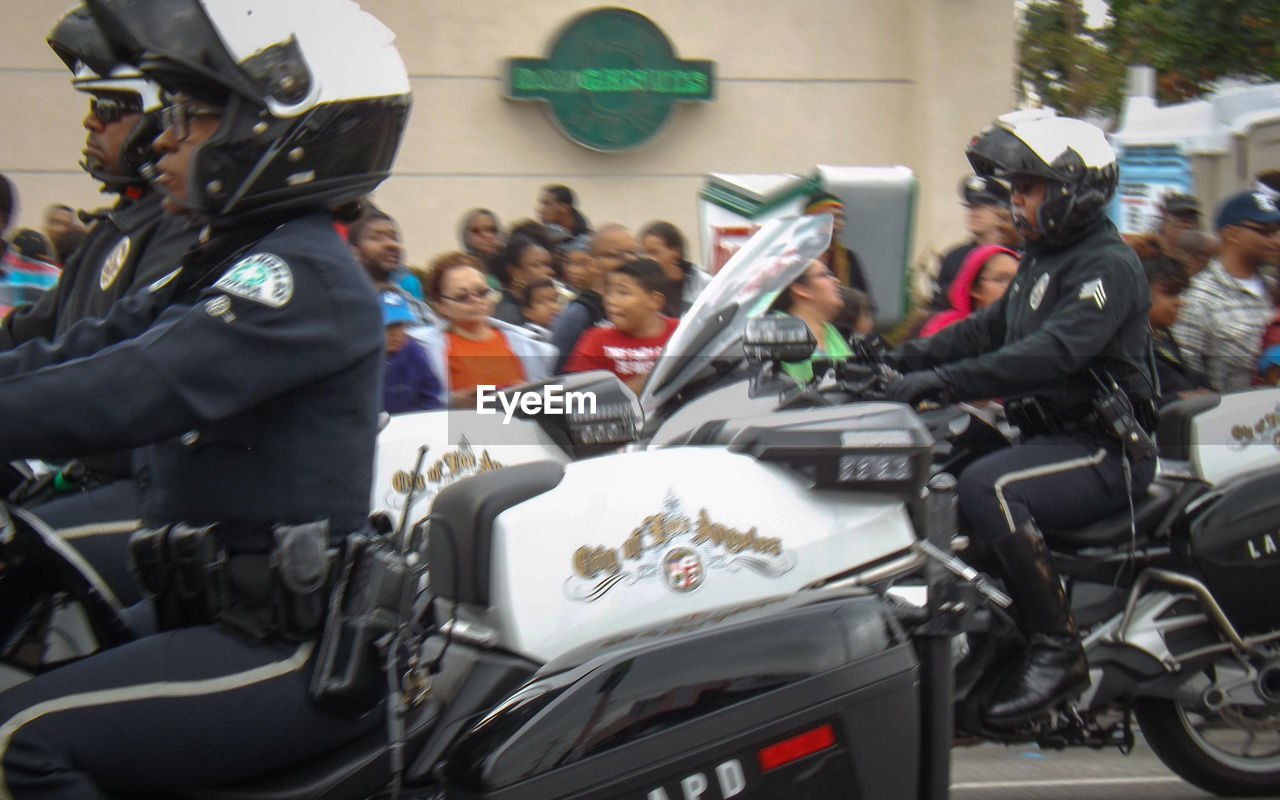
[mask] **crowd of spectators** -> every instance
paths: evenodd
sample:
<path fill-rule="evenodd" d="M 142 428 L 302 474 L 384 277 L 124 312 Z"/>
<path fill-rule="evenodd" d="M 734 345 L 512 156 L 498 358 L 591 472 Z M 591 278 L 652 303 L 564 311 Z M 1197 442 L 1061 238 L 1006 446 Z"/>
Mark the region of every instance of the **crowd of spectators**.
<path fill-rule="evenodd" d="M 435 253 L 424 267 L 407 265 L 398 222 L 370 203 L 343 229 L 354 255 L 382 296 L 387 335 L 387 364 L 384 406 L 391 413 L 473 405 L 477 385 L 506 387 L 560 373 L 607 368 L 638 392 L 661 347 L 712 276 L 688 259 L 687 236 L 673 223 L 655 219 L 637 230 L 613 221 L 593 227 L 567 186 L 544 186 L 535 202 L 537 218 L 518 221 L 507 231 L 494 211 L 477 207 L 460 215 L 457 249 Z M 1173 192 L 1162 199 L 1157 223 L 1151 233 L 1126 236 L 1146 269 L 1152 300 L 1150 320 L 1163 404 L 1196 391 L 1234 391 L 1280 380 L 1280 290 L 1275 270 L 1280 264 L 1280 169 L 1262 174 L 1251 190 L 1228 197 L 1213 217 L 1214 231 L 1205 231 L 1201 203 L 1191 195 Z M 1017 270 L 1020 242 L 1012 221 L 1009 190 L 995 179 L 970 176 L 959 185 L 968 239 L 940 256 L 932 298 L 909 314 L 890 340 L 929 335 L 1000 299 Z M 804 317 L 814 332 L 820 355 L 839 356 L 848 335 L 873 332 L 875 315 L 865 270 L 854 249 L 842 241 L 844 206 L 833 194 L 817 193 L 804 202 L 804 213 L 831 213 L 837 222 L 831 246 L 780 298 L 775 311 Z M 60 263 L 86 232 L 71 208 L 53 204 L 44 213 L 45 231 L 19 230 L 2 247 L 7 292 L 0 300 L 0 313 L 55 283 Z M 11 185 L 0 176 L 0 220 L 6 227 L 15 202 Z M 806 364 L 786 368 L 797 377 L 807 377 Z"/>
<path fill-rule="evenodd" d="M 686 234 L 670 221 L 654 220 L 634 231 L 615 221 L 592 227 L 568 186 L 543 187 L 535 205 L 539 218 L 518 221 L 507 231 L 493 210 L 470 209 L 460 216 L 458 249 L 436 254 L 424 268 L 406 266 L 398 224 L 384 212 L 371 206 L 346 229 L 352 251 L 383 298 L 387 337 L 386 409 L 391 412 L 474 406 L 477 386 L 506 387 L 556 374 L 598 369 L 611 371 L 638 393 L 675 326 L 712 277 L 689 259 Z M 837 220 L 832 244 L 784 296 L 815 328 L 821 354 L 836 356 L 849 353 L 841 344 L 851 333 L 871 333 L 874 310 L 858 255 L 839 240 L 844 218 L 843 205 L 833 196 L 822 192 L 808 199 L 805 213 L 831 213 Z"/>
<path fill-rule="evenodd" d="M 460 219 L 458 249 L 436 253 L 424 268 L 405 266 L 399 227 L 386 213 L 370 205 L 348 228 L 347 235 L 354 254 L 381 295 L 387 329 L 387 368 L 384 404 L 389 413 L 475 405 L 477 386 L 507 387 L 565 372 L 607 368 L 637 392 L 679 319 L 711 277 L 685 257 L 685 235 L 672 223 L 659 220 L 645 225 L 639 238 L 627 226 L 610 222 L 593 229 L 568 186 L 554 185 L 542 188 L 536 203 L 538 218 L 519 221 L 506 231 L 494 211 L 479 208 L 466 211 Z"/>

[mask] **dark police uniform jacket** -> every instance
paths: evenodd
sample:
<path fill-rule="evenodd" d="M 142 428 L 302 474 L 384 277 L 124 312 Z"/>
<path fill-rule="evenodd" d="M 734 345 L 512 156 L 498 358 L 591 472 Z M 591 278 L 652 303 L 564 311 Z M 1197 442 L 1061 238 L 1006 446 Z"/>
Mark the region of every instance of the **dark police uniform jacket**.
<path fill-rule="evenodd" d="M 1140 262 L 1109 221 L 1104 218 L 1070 243 L 1050 245 L 1029 242 L 1013 282 L 999 301 L 928 338 L 910 341 L 899 349 L 899 362 L 904 371 L 945 365 L 958 399 L 1036 397 L 1050 415 L 1062 420 L 1078 420 L 1090 414 L 1092 397 L 1098 388 L 1089 370 L 1108 371 L 1136 403 L 1154 397 L 1149 362 L 1149 290 Z"/>
<path fill-rule="evenodd" d="M 374 289 L 325 215 L 294 219 L 270 231 L 237 229 L 214 236 L 184 260 L 182 271 L 117 304 L 104 321 L 80 321 L 56 342 L 33 341 L 0 358 L 0 459 L 61 456 L 144 446 L 144 524 L 224 522 L 236 550 L 266 549 L 271 524 L 329 519 L 335 537 L 362 527 L 369 507 L 384 346 L 380 307 Z"/>
<path fill-rule="evenodd" d="M 109 211 L 100 212 L 81 246 L 68 258 L 55 288 L 33 304 L 16 309 L 0 323 L 0 349 L 9 349 L 31 339 L 52 339 L 62 334 L 81 318 L 105 316 L 113 303 L 129 292 L 149 284 L 175 268 L 196 238 L 185 217 L 163 213 L 161 194 L 150 192 L 135 201 L 124 197 Z"/>

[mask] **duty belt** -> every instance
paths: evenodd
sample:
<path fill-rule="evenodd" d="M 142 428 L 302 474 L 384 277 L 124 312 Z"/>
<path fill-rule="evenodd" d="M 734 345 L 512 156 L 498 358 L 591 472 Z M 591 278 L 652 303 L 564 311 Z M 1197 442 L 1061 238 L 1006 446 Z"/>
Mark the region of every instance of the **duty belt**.
<path fill-rule="evenodd" d="M 235 540 L 217 524 L 194 526 L 182 523 L 138 530 L 129 539 L 129 567 L 138 583 L 154 604 L 158 626 L 161 630 L 211 624 L 224 624 L 256 640 L 277 637 L 300 639 L 313 637 L 323 623 L 337 550 L 329 545 L 328 520 L 300 525 L 278 525 L 271 527 L 273 546 L 265 553 L 241 552 L 228 542 Z"/>
<path fill-rule="evenodd" d="M 1003 402 L 1007 421 L 1018 428 L 1024 438 L 1051 435 L 1062 435 L 1093 439 L 1105 445 L 1120 445 L 1113 428 L 1092 408 L 1084 410 L 1077 414 L 1052 413 L 1034 396 L 1028 395 Z M 1137 422 L 1148 436 L 1154 433 L 1156 420 L 1154 410 L 1148 411 L 1149 401 L 1132 402 Z"/>

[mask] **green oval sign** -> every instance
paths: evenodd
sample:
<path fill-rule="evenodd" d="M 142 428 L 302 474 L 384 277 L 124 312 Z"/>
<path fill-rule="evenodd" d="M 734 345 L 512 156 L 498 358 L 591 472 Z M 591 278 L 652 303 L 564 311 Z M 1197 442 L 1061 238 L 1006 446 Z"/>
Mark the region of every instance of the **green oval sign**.
<path fill-rule="evenodd" d="M 666 34 L 649 19 L 633 11 L 619 8 L 601 8 L 581 14 L 563 28 L 552 44 L 548 58 L 511 58 L 507 60 L 507 96 L 515 100 L 545 100 L 550 118 L 565 135 L 581 145 L 601 151 L 618 151 L 636 148 L 653 138 L 668 122 L 677 101 L 705 101 L 713 99 L 713 61 L 678 59 Z"/>

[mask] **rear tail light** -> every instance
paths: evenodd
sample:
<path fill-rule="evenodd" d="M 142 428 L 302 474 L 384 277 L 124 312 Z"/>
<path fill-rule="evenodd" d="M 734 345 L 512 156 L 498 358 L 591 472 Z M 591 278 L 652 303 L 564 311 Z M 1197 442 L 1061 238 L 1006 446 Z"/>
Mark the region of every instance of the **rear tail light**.
<path fill-rule="evenodd" d="M 828 723 L 763 748 L 758 753 L 761 772 L 767 772 L 828 748 L 834 745 L 836 741 L 833 726 Z"/>

